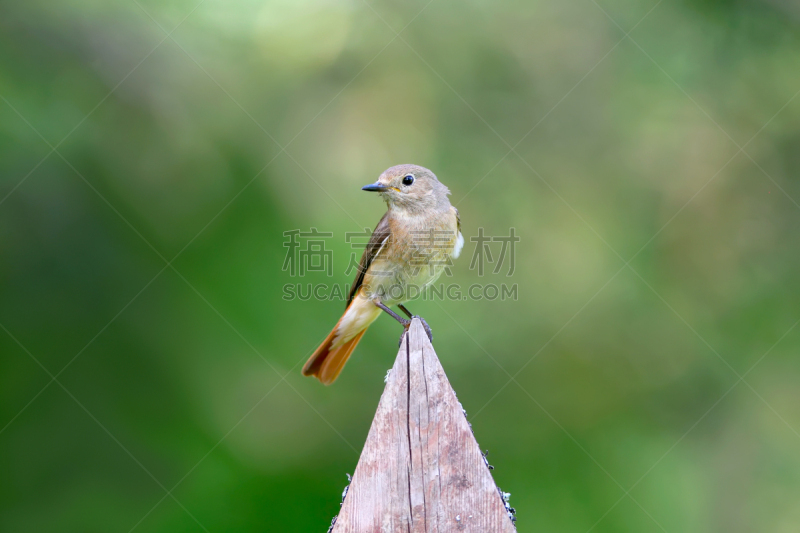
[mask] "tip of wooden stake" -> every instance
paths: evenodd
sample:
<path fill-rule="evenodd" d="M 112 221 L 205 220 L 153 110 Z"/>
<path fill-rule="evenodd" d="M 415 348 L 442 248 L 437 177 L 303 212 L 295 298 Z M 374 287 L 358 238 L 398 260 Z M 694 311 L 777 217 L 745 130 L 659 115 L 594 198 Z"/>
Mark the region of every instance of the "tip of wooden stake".
<path fill-rule="evenodd" d="M 462 531 L 470 533 L 514 532 L 513 515 L 505 496 L 496 486 L 463 411 L 419 319 L 413 319 L 407 335 L 403 339 L 394 365 L 386 378 L 386 385 L 354 475 L 331 533 L 349 533 L 409 531 L 414 532 Z"/>

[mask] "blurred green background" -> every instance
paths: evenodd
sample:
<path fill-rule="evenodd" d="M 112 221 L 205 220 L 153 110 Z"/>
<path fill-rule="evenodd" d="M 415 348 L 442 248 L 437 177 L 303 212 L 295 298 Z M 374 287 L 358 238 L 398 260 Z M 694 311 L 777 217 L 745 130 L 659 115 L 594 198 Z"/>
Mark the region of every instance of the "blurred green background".
<path fill-rule="evenodd" d="M 0 514 L 1 532 L 324 532 L 338 510 L 346 472 L 353 472 L 396 350 L 398 324 L 382 317 L 369 331 L 337 383 L 328 388 L 300 375 L 300 366 L 342 313 L 341 301 L 283 300 L 284 283 L 349 283 L 346 233 L 374 226 L 386 207 L 359 189 L 392 164 L 412 162 L 431 168 L 450 188 L 468 240 L 482 227 L 488 235 L 519 234 L 514 275 L 479 273 L 468 266 L 476 244 L 469 242 L 446 283 L 517 283 L 519 300 L 413 302 L 434 328 L 437 351 L 503 490 L 511 492 L 521 532 L 794 532 L 800 530 L 800 326 L 800 245 L 800 5 L 790 0 L 558 1 L 282 1 L 35 0 L 0 3 Z M 333 278 L 316 271 L 300 279 L 283 270 L 285 230 L 331 231 Z"/>

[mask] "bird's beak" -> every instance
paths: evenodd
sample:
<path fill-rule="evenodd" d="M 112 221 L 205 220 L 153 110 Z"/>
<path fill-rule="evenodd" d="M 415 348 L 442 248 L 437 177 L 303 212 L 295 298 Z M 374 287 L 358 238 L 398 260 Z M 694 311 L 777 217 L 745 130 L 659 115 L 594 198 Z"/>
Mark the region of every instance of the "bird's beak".
<path fill-rule="evenodd" d="M 382 192 L 391 188 L 378 182 L 372 184 L 366 185 L 361 188 L 365 191 L 376 192 Z"/>

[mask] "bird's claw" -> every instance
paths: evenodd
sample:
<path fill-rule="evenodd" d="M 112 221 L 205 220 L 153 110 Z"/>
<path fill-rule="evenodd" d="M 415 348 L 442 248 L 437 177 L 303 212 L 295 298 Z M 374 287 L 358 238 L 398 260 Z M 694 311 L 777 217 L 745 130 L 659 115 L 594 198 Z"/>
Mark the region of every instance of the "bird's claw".
<path fill-rule="evenodd" d="M 402 323 L 404 330 L 399 339 L 398 346 L 401 346 L 404 338 L 407 333 L 410 326 L 414 317 L 420 320 L 426 333 L 431 343 L 433 340 L 433 336 L 432 331 L 425 319 L 418 315 L 413 315 L 412 320 L 407 319 L 403 319 Z"/>
<path fill-rule="evenodd" d="M 421 322 L 428 337 L 430 342 L 434 341 L 433 340 L 433 336 L 431 328 L 425 320 L 425 319 L 418 315 L 414 315 L 413 319 L 414 318 L 418 318 Z"/>

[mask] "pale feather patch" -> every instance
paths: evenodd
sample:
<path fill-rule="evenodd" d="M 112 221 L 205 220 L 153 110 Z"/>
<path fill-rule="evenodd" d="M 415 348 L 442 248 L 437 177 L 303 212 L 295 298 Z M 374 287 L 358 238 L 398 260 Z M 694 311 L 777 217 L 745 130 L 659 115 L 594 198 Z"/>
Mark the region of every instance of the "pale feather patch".
<path fill-rule="evenodd" d="M 454 259 L 459 257 L 464 245 L 464 238 L 461 232 L 459 230 L 457 237 L 455 245 L 452 254 L 452 256 Z"/>
<path fill-rule="evenodd" d="M 353 301 L 341 320 L 339 325 L 336 330 L 336 335 L 331 346 L 331 350 L 335 349 L 350 340 L 370 325 L 380 315 L 380 309 L 369 300 L 359 294 Z"/>
<path fill-rule="evenodd" d="M 373 261 L 378 257 L 385 246 L 389 239 L 388 235 L 382 242 L 380 247 L 377 251 L 373 257 Z"/>

